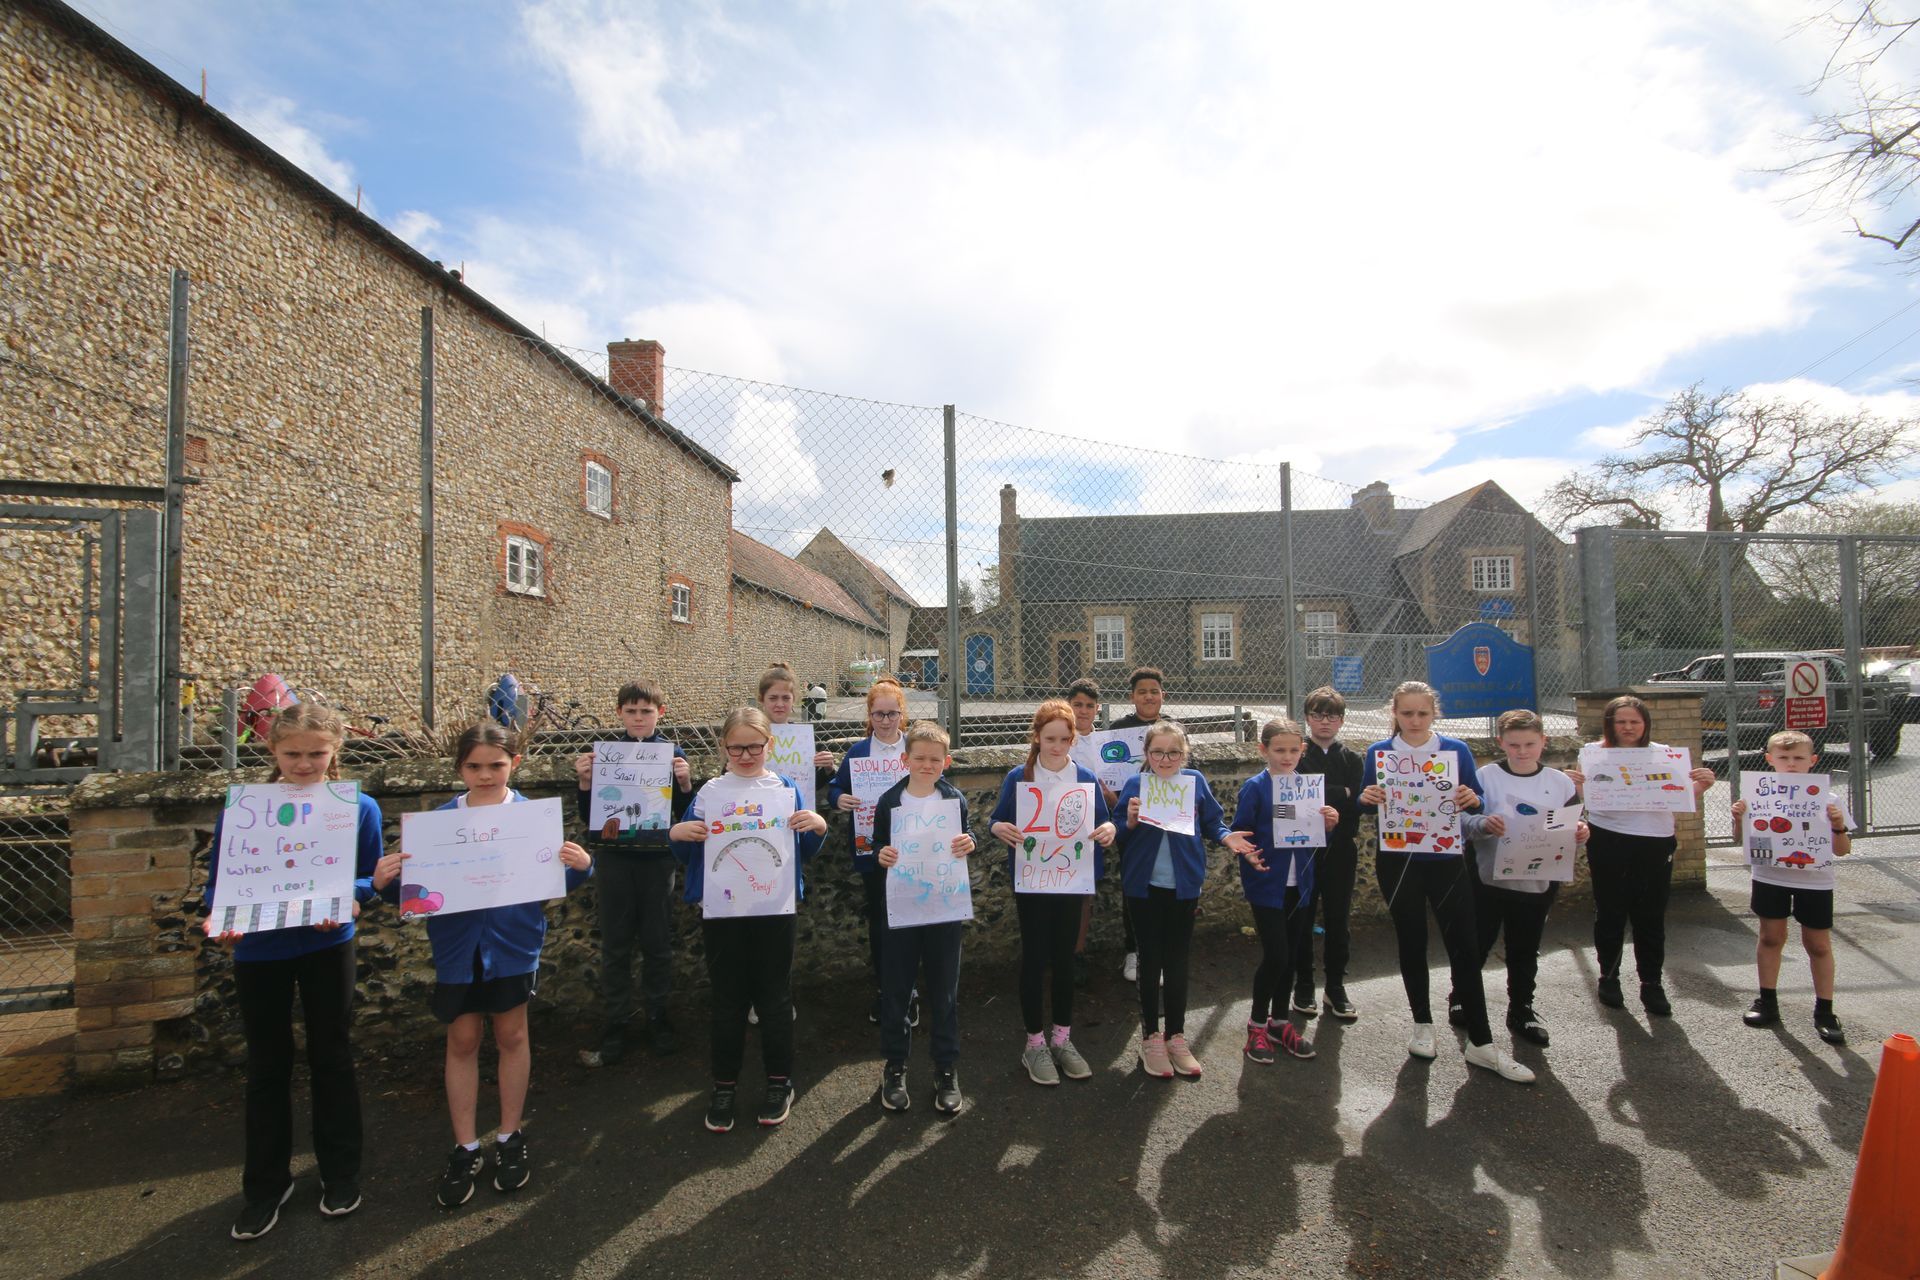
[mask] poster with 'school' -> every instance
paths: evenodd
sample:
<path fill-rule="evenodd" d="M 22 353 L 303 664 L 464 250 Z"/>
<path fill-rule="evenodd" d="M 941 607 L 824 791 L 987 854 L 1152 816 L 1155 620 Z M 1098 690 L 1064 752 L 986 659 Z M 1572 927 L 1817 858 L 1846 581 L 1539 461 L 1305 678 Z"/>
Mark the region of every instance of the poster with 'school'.
<path fill-rule="evenodd" d="M 1140 774 L 1138 819 L 1140 823 L 1178 834 L 1193 835 L 1196 830 L 1196 789 L 1194 777 L 1182 771 L 1171 778 L 1163 778 L 1151 772 Z"/>
<path fill-rule="evenodd" d="M 401 848 L 409 855 L 401 869 L 400 916 L 402 921 L 561 898 L 566 895 L 566 868 L 557 855 L 564 838 L 562 800 L 545 799 L 402 814 Z"/>
<path fill-rule="evenodd" d="M 1742 823 L 1743 845 L 1754 878 L 1764 883 L 1813 889 L 1831 889 L 1835 884 L 1833 831 L 1827 808 L 1836 801 L 1828 774 L 1742 773 L 1742 796 L 1748 807 Z"/>
<path fill-rule="evenodd" d="M 1451 750 L 1428 755 L 1382 749 L 1375 753 L 1376 780 L 1386 793 L 1378 815 L 1380 849 L 1386 851 L 1457 856 L 1463 853 L 1458 809 L 1453 797 L 1457 783 L 1456 761 Z"/>
<path fill-rule="evenodd" d="M 848 757 L 847 761 L 852 793 L 858 804 L 854 812 L 854 848 L 857 853 L 866 854 L 874 852 L 872 841 L 876 805 L 881 796 L 906 774 L 904 751 L 900 755 L 882 756 Z"/>
<path fill-rule="evenodd" d="M 1015 824 L 1020 833 L 1020 843 L 1013 852 L 1015 892 L 1089 895 L 1095 891 L 1095 847 L 1092 839 L 1095 811 L 1094 785 L 1085 783 L 1048 788 L 1039 783 L 1018 781 Z"/>
<path fill-rule="evenodd" d="M 702 916 L 714 918 L 795 914 L 797 905 L 797 859 L 791 821 L 795 811 L 793 793 L 784 787 L 741 785 L 728 776 L 708 784 L 701 792 L 702 819 L 708 831 L 703 847 Z"/>
<path fill-rule="evenodd" d="M 886 877 L 886 904 L 890 929 L 973 919 L 968 862 L 952 854 L 951 845 L 961 833 L 961 802 L 956 799 L 903 797 L 890 818 L 891 844 L 900 856 Z"/>
<path fill-rule="evenodd" d="M 603 741 L 594 743 L 591 788 L 590 827 L 607 841 L 631 838 L 643 831 L 665 832 L 671 824 L 674 748 L 671 744 L 621 741 Z"/>
<path fill-rule="evenodd" d="M 1494 880 L 1523 879 L 1571 882 L 1574 877 L 1577 829 L 1585 808 L 1579 803 L 1542 810 L 1528 802 L 1518 802 L 1513 813 L 1503 814 L 1506 831 L 1494 848 Z"/>
<path fill-rule="evenodd" d="M 1276 850 L 1325 847 L 1327 830 L 1322 808 L 1326 806 L 1324 774 L 1270 775 L 1272 791 L 1272 839 Z"/>
<path fill-rule="evenodd" d="M 211 937 L 227 933 L 247 934 L 352 919 L 358 841 L 359 789 L 357 782 L 327 782 L 306 787 L 281 783 L 230 785 L 223 815 L 214 900 L 204 928 Z"/>
<path fill-rule="evenodd" d="M 1698 806 L 1690 776 L 1692 767 L 1690 753 L 1687 748 L 1665 747 L 1620 748 L 1589 744 L 1580 749 L 1580 769 L 1585 778 L 1583 794 L 1587 809 L 1596 812 L 1657 812 L 1694 813 Z"/>
<path fill-rule="evenodd" d="M 775 724 L 765 764 L 767 768 L 793 782 L 800 789 L 803 809 L 812 810 L 816 808 L 816 775 L 813 761 L 816 753 L 814 726 L 810 724 L 790 724 Z"/>

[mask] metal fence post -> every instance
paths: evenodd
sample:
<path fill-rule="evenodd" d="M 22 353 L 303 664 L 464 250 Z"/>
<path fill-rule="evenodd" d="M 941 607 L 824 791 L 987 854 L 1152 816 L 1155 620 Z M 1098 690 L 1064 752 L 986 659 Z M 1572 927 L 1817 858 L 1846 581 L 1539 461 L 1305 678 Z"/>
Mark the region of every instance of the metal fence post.
<path fill-rule="evenodd" d="M 947 650 L 946 677 L 950 693 L 947 707 L 948 731 L 953 747 L 961 747 L 961 683 L 964 660 L 960 649 L 956 419 L 955 405 L 943 405 L 943 423 L 947 592 L 946 620 Z"/>
<path fill-rule="evenodd" d="M 1598 525 L 1576 531 L 1576 545 L 1580 561 L 1582 602 L 1581 647 L 1583 681 L 1590 691 L 1615 688 L 1620 682 L 1615 585 L 1613 529 Z"/>
<path fill-rule="evenodd" d="M 165 489 L 162 578 L 160 767 L 165 770 L 178 769 L 180 757 L 181 634 L 185 444 L 187 403 L 188 345 L 188 274 L 177 268 L 171 272 L 167 379 Z"/>
<path fill-rule="evenodd" d="M 1280 465 L 1282 550 L 1281 565 L 1283 584 L 1285 631 L 1285 675 L 1286 711 L 1289 716 L 1297 714 L 1300 706 L 1299 670 L 1300 646 L 1299 632 L 1300 618 L 1296 610 L 1293 556 L 1291 464 L 1283 461 Z"/>
<path fill-rule="evenodd" d="M 420 552 L 420 668 L 421 690 L 420 714 L 425 728 L 430 731 L 435 727 L 434 580 L 434 436 L 433 413 L 434 374 L 434 315 L 430 305 L 421 309 L 420 366 L 420 389 L 421 403 L 419 432 L 421 529 Z"/>
<path fill-rule="evenodd" d="M 1854 831 L 1861 832 L 1865 830 L 1867 774 L 1870 767 L 1864 715 L 1865 686 L 1862 666 L 1860 602 L 1857 555 L 1858 536 L 1846 535 L 1839 538 L 1838 553 L 1840 574 L 1842 633 L 1850 695 L 1849 718 L 1849 802 Z M 1893 732 L 1900 732 L 1897 723 Z"/>
<path fill-rule="evenodd" d="M 1724 701 L 1722 721 L 1726 738 L 1727 773 L 1731 795 L 1736 800 L 1740 798 L 1740 710 L 1736 673 L 1737 642 L 1735 636 L 1732 578 L 1733 547 L 1730 542 L 1720 541 L 1718 545 L 1718 581 L 1723 655 Z"/>
<path fill-rule="evenodd" d="M 221 750 L 222 768 L 232 770 L 238 767 L 239 746 L 238 737 L 238 716 L 240 701 L 240 689 L 229 685 L 222 692 Z"/>

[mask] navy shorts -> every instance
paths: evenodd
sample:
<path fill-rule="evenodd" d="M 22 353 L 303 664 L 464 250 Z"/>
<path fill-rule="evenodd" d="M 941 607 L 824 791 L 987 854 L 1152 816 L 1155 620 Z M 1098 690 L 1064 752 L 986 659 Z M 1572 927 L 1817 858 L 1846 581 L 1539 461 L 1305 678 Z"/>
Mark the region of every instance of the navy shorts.
<path fill-rule="evenodd" d="M 1831 930 L 1833 918 L 1833 893 L 1832 889 L 1791 888 L 1754 880 L 1751 887 L 1750 908 L 1758 916 L 1765 919 L 1794 919 L 1805 929 Z"/>
<path fill-rule="evenodd" d="M 451 1024 L 462 1015 L 475 1013 L 491 1015 L 505 1013 L 529 1003 L 537 991 L 538 971 L 489 979 L 481 977 L 481 960 L 476 950 L 473 981 L 466 983 L 436 983 L 430 996 L 429 1007 L 434 1017 L 444 1024 Z"/>

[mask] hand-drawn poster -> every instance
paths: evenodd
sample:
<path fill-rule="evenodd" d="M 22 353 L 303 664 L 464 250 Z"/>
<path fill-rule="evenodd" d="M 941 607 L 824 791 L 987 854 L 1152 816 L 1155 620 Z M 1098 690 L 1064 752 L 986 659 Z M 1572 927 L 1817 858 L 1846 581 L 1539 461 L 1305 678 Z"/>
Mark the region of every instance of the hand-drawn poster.
<path fill-rule="evenodd" d="M 1494 879 L 1496 883 L 1507 880 L 1536 880 L 1570 882 L 1574 879 L 1577 827 L 1582 818 L 1583 806 L 1578 803 L 1543 810 L 1525 801 L 1517 803 L 1516 812 L 1503 814 L 1506 834 L 1499 838 L 1494 850 Z"/>
<path fill-rule="evenodd" d="M 1325 848 L 1327 828 L 1322 810 L 1326 803 L 1324 774 L 1270 775 L 1272 788 L 1272 838 L 1275 849 Z"/>
<path fill-rule="evenodd" d="M 1128 780 L 1141 772 L 1148 725 L 1125 729 L 1098 731 L 1086 736 L 1097 758 L 1097 764 L 1090 765 L 1098 777 L 1102 788 L 1118 794 Z"/>
<path fill-rule="evenodd" d="M 1596 812 L 1660 812 L 1693 813 L 1698 807 L 1690 776 L 1692 767 L 1690 753 L 1687 748 L 1665 747 L 1612 748 L 1590 744 L 1580 750 L 1580 768 L 1585 777 L 1583 793 L 1587 809 Z"/>
<path fill-rule="evenodd" d="M 1179 834 L 1192 835 L 1196 832 L 1196 789 L 1194 776 L 1183 771 L 1170 778 L 1163 778 L 1151 772 L 1141 775 L 1139 819 L 1141 823 Z"/>
<path fill-rule="evenodd" d="M 879 798 L 905 775 L 905 760 L 903 755 L 850 757 L 846 761 L 850 776 L 852 793 L 859 805 L 854 812 L 855 851 L 862 854 L 873 853 L 872 841 L 875 807 Z"/>
<path fill-rule="evenodd" d="M 1827 806 L 1838 802 L 1827 774 L 1784 774 L 1768 772 L 1742 773 L 1742 797 L 1748 806 L 1742 824 L 1743 843 L 1753 878 L 1763 883 L 1813 889 L 1831 889 L 1835 884 L 1833 832 Z"/>
<path fill-rule="evenodd" d="M 704 787 L 701 794 L 702 816 L 709 832 L 703 846 L 703 917 L 710 918 L 795 914 L 797 898 L 797 859 L 791 820 L 795 811 L 792 791 L 782 788 L 731 785 L 731 778 Z"/>
<path fill-rule="evenodd" d="M 204 928 L 211 937 L 230 932 L 244 934 L 352 920 L 360 792 L 356 782 L 330 782 L 308 786 L 281 784 L 230 785 L 223 817 L 215 896 Z"/>
<path fill-rule="evenodd" d="M 1092 894 L 1095 890 L 1095 846 L 1092 840 L 1095 811 L 1094 786 L 1090 784 L 1048 788 L 1037 782 L 1019 782 L 1015 822 L 1021 834 L 1021 844 L 1014 852 L 1014 888 L 1019 893 Z"/>
<path fill-rule="evenodd" d="M 817 751 L 813 724 L 775 724 L 765 766 L 796 784 L 801 793 L 804 810 L 816 809 L 816 777 L 814 759 Z"/>
<path fill-rule="evenodd" d="M 603 741 L 594 743 L 589 826 L 606 841 L 629 839 L 643 831 L 665 831 L 671 824 L 674 748 L 671 744 L 624 741 Z"/>
<path fill-rule="evenodd" d="M 973 919 L 968 860 L 953 855 L 950 844 L 961 834 L 961 802 L 955 799 L 904 797 L 892 813 L 890 826 L 891 844 L 900 857 L 886 875 L 886 901 L 889 927 L 896 928 Z"/>
<path fill-rule="evenodd" d="M 1380 849 L 1394 852 L 1460 855 L 1463 851 L 1458 810 L 1453 797 L 1457 782 L 1456 762 L 1451 750 L 1430 754 L 1385 750 L 1375 752 L 1376 780 L 1387 794 L 1378 814 Z"/>
<path fill-rule="evenodd" d="M 401 849 L 410 856 L 402 866 L 400 917 L 405 920 L 564 897 L 566 868 L 557 855 L 564 839 L 562 803 L 557 797 L 523 802 L 402 814 Z"/>

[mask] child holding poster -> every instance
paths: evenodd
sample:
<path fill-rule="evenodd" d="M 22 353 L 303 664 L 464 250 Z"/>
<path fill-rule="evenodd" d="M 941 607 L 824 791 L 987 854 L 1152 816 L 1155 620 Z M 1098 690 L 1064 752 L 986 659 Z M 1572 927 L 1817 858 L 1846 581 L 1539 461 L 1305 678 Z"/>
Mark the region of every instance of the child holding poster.
<path fill-rule="evenodd" d="M 666 1007 L 671 996 L 673 964 L 672 887 L 674 864 L 665 828 L 599 831 L 592 821 L 593 752 L 575 757 L 580 817 L 586 827 L 585 843 L 597 857 L 596 890 L 601 949 L 602 1022 L 597 1047 L 580 1051 L 581 1063 L 590 1068 L 613 1065 L 621 1060 L 633 1036 L 635 951 L 639 953 L 648 1050 L 660 1056 L 676 1052 L 679 1041 Z M 616 693 L 616 709 L 625 735 L 616 741 L 658 744 L 671 748 L 673 781 L 667 823 L 682 815 L 693 791 L 690 767 L 683 751 L 657 728 L 666 707 L 664 693 L 651 681 L 626 682 Z"/>
<path fill-rule="evenodd" d="M 493 1188 L 506 1193 L 524 1187 L 530 1178 L 529 1152 L 521 1128 L 531 1064 L 527 1009 L 537 989 L 539 960 L 548 924 L 544 902 L 534 901 L 430 915 L 426 926 L 437 978 L 428 1005 L 435 1018 L 447 1027 L 444 1079 L 455 1142 L 436 1191 L 437 1204 L 449 1209 L 467 1203 L 486 1164 L 477 1127 L 480 1046 L 485 1025 L 490 1021 L 496 1048 L 500 1120 L 495 1142 Z M 438 808 L 442 811 L 524 802 L 527 798 L 510 786 L 511 774 L 520 762 L 517 736 L 490 719 L 467 728 L 456 741 L 453 764 L 468 790 Z M 557 850 L 569 892 L 592 875 L 592 858 L 581 845 L 562 841 Z M 398 849 L 379 861 L 388 901 L 399 902 L 395 887 L 409 855 Z"/>
<path fill-rule="evenodd" d="M 1071 1041 L 1073 1002 L 1072 957 L 1085 895 L 1092 893 L 1104 870 L 1103 851 L 1117 835 L 1095 773 L 1071 760 L 1075 716 L 1068 703 L 1056 699 L 1043 702 L 1034 714 L 1027 762 L 1006 774 L 992 818 L 991 834 L 1010 848 L 1009 868 L 1021 938 L 1020 998 L 1026 1039 L 1021 1062 L 1035 1084 L 1057 1086 L 1063 1074 L 1072 1079 L 1090 1079 L 1091 1069 Z M 1043 998 L 1050 967 L 1053 1031 L 1046 1035 Z M 1071 849 L 1047 836 L 1069 829 L 1076 834 Z M 1037 852 L 1041 865 L 1038 873 L 1022 876 L 1023 856 L 1031 872 Z M 1091 845 L 1091 867 L 1083 859 L 1082 843 Z"/>
<path fill-rule="evenodd" d="M 1184 1037 L 1189 956 L 1195 913 L 1207 870 L 1204 839 L 1210 839 L 1244 858 L 1258 853 L 1246 831 L 1228 831 L 1221 808 L 1200 771 L 1184 767 L 1189 749 L 1183 726 L 1165 718 L 1149 728 L 1145 744 L 1148 770 L 1128 781 L 1119 796 L 1118 809 L 1125 817 L 1119 835 L 1122 883 L 1140 946 L 1139 992 L 1143 1033 L 1137 1052 L 1146 1074 L 1158 1078 L 1199 1077 L 1203 1070 Z M 1165 1029 L 1161 1027 L 1160 1002 L 1165 997 Z"/>
<path fill-rule="evenodd" d="M 872 822 L 875 802 L 905 774 L 904 739 L 906 698 L 904 688 L 890 676 L 877 678 L 866 697 L 868 736 L 851 745 L 828 786 L 827 803 L 852 815 L 850 856 L 863 884 L 873 992 L 868 1021 L 876 1024 L 880 1021 L 881 945 L 886 927 L 884 873 L 876 861 Z M 917 997 L 908 1003 L 909 1022 L 917 1026 L 920 1012 Z"/>
<path fill-rule="evenodd" d="M 1673 812 L 1588 809 L 1590 832 L 1587 850 L 1596 913 L 1594 935 L 1598 971 L 1597 995 L 1603 1005 L 1618 1009 L 1625 1003 L 1619 976 L 1627 928 L 1631 925 L 1642 1003 L 1650 1015 L 1669 1016 L 1673 1009 L 1663 986 L 1665 918 L 1676 842 Z M 1603 711 L 1601 747 L 1664 747 L 1650 739 L 1650 721 L 1645 703 L 1630 694 L 1611 699 Z M 1707 768 L 1694 768 L 1690 778 L 1695 800 L 1713 784 L 1714 776 Z M 1585 777 L 1576 771 L 1569 774 L 1577 786 L 1584 786 Z"/>
<path fill-rule="evenodd" d="M 1494 1045 L 1486 1011 L 1475 932 L 1472 881 L 1457 824 L 1450 835 L 1439 831 L 1419 849 L 1395 840 L 1383 825 L 1376 861 L 1378 881 L 1395 927 L 1401 973 L 1415 1028 L 1407 1048 L 1410 1056 L 1431 1060 L 1437 1055 L 1429 992 L 1427 911 L 1430 906 L 1440 929 L 1468 1037 L 1465 1060 L 1516 1082 L 1532 1082 L 1535 1074 Z M 1389 706 L 1396 732 L 1391 738 L 1374 743 L 1366 752 L 1360 799 L 1363 811 L 1378 812 L 1388 800 L 1388 788 L 1380 781 L 1382 763 L 1395 767 L 1390 780 L 1410 779 L 1421 786 L 1441 786 L 1438 808 L 1447 819 L 1478 806 L 1479 781 L 1470 748 L 1460 740 L 1436 734 L 1431 727 L 1438 714 L 1437 694 L 1424 682 L 1408 681 L 1395 688 Z M 1446 775 L 1440 784 L 1419 783 L 1420 777 Z"/>
<path fill-rule="evenodd" d="M 1099 747 L 1088 736 L 1097 732 L 1097 723 L 1102 704 L 1102 694 L 1096 681 L 1083 677 L 1072 682 L 1066 692 L 1066 699 L 1074 714 L 1076 735 L 1071 755 L 1076 764 L 1099 772 Z M 1092 916 L 1097 895 L 1089 895 L 1084 901 L 1080 931 L 1075 946 L 1074 969 L 1076 983 L 1084 987 L 1088 980 L 1085 955 Z M 1118 792 L 1102 787 L 1109 808 L 1113 806 Z M 1126 951 L 1133 951 L 1130 924 L 1122 923 L 1126 933 Z"/>
<path fill-rule="evenodd" d="M 733 710 L 723 721 L 720 737 L 727 772 L 702 786 L 685 819 L 672 829 L 676 855 L 686 869 L 686 902 L 703 904 L 703 939 L 710 984 L 713 1092 L 704 1122 L 709 1132 L 726 1133 L 734 1126 L 739 1072 L 743 1062 L 748 1008 L 758 1008 L 766 1087 L 757 1121 L 766 1128 L 783 1124 L 792 1104 L 793 1016 L 791 1012 L 791 978 L 796 935 L 795 904 L 804 897 L 803 867 L 817 849 L 827 825 L 822 815 L 801 808 L 798 787 L 766 768 L 765 761 L 773 730 L 765 713 L 752 706 Z M 770 858 L 791 893 L 782 910 L 761 914 L 730 914 L 705 909 L 708 839 L 724 837 L 727 817 L 764 806 L 783 809 L 791 816 L 758 824 L 762 830 L 783 826 L 791 841 L 752 839 Z M 791 856 L 791 867 L 781 867 L 783 842 Z"/>
<path fill-rule="evenodd" d="M 882 947 L 882 1049 L 885 1059 L 880 1099 L 885 1110 L 902 1111 L 911 1106 L 906 1084 L 906 1062 L 911 1048 L 911 1025 L 905 1013 L 921 970 L 925 971 L 935 1077 L 933 1105 L 936 1112 L 950 1116 L 961 1111 L 963 1100 L 957 1078 L 959 1047 L 957 996 L 964 917 L 910 925 L 897 922 L 890 916 Z M 948 734 L 937 723 L 922 720 L 906 732 L 907 777 L 889 789 L 876 806 L 874 838 L 879 865 L 891 876 L 902 860 L 902 847 L 913 847 L 932 834 L 953 859 L 963 860 L 974 850 L 964 795 L 942 776 L 950 762 Z M 956 874 L 966 877 L 965 863 L 961 860 Z"/>
<path fill-rule="evenodd" d="M 1310 823 L 1323 823 L 1322 840 L 1342 820 L 1338 807 L 1325 802 L 1327 780 L 1298 771 L 1307 742 L 1299 726 L 1290 720 L 1275 718 L 1262 725 L 1260 743 L 1267 767 L 1244 783 L 1236 803 L 1233 825 L 1250 833 L 1256 851 L 1241 858 L 1239 875 L 1263 952 L 1254 976 L 1244 1056 L 1259 1065 L 1277 1061 L 1276 1046 L 1294 1058 L 1311 1059 L 1316 1051 L 1285 1015 L 1284 1007 L 1299 949 L 1293 935 L 1304 929 L 1310 936 L 1317 870 Z M 1316 790 L 1321 803 L 1313 805 Z"/>
<path fill-rule="evenodd" d="M 1500 933 L 1505 932 L 1508 993 L 1507 1028 L 1516 1037 L 1546 1048 L 1551 1034 L 1533 1006 L 1540 945 L 1548 912 L 1562 880 L 1571 880 L 1573 848 L 1565 849 L 1564 876 L 1498 876 L 1496 862 L 1501 840 L 1509 834 L 1508 824 L 1574 806 L 1579 789 L 1566 773 L 1541 763 L 1547 740 L 1542 720 L 1534 711 L 1517 709 L 1502 713 L 1496 722 L 1496 737 L 1505 758 L 1480 769 L 1482 812 L 1463 817 L 1463 829 L 1474 850 L 1476 932 L 1480 965 L 1484 966 Z M 1583 844 L 1589 834 L 1585 822 L 1574 825 L 1572 845 Z M 1450 1019 L 1465 1012 L 1455 993 L 1449 996 Z"/>
<path fill-rule="evenodd" d="M 382 819 L 377 802 L 361 792 L 355 834 L 354 905 L 348 919 L 243 934 L 218 933 L 214 939 L 233 946 L 235 991 L 247 1045 L 243 1209 L 229 1231 L 233 1240 L 254 1240 L 271 1230 L 295 1186 L 290 1171 L 293 1135 L 292 1081 L 295 1046 L 291 1013 L 296 990 L 304 1017 L 313 1111 L 313 1142 L 322 1185 L 318 1209 L 327 1216 L 345 1216 L 360 1207 L 361 1107 L 352 1058 L 350 1009 L 355 988 L 355 916 L 382 884 Z M 305 701 L 276 714 L 266 741 L 275 762 L 267 782 L 306 787 L 339 778 L 337 756 L 346 732 L 339 713 L 320 704 Z M 204 902 L 214 903 L 226 814 L 216 818 Z"/>
<path fill-rule="evenodd" d="M 1755 807 L 1742 797 L 1731 806 L 1735 829 L 1744 831 L 1751 876 L 1750 907 L 1760 921 L 1757 954 L 1759 992 L 1744 1018 L 1748 1026 L 1763 1027 L 1779 1021 L 1777 987 L 1790 918 L 1798 920 L 1815 990 L 1814 1024 L 1819 1037 L 1828 1044 L 1842 1044 L 1846 1038 L 1833 1009 L 1835 970 L 1831 944 L 1833 865 L 1805 855 L 1806 836 L 1799 841 L 1806 866 L 1791 852 L 1779 857 L 1780 829 L 1791 835 L 1795 824 L 1782 815 L 1771 818 L 1765 837 L 1747 829 L 1746 815 L 1763 803 L 1819 813 L 1826 821 L 1832 857 L 1844 857 L 1851 851 L 1850 821 L 1842 793 L 1831 788 L 1828 776 L 1811 774 L 1818 752 L 1809 735 L 1793 729 L 1771 735 L 1765 759 L 1776 774 L 1813 778 L 1809 785 L 1797 787 L 1759 775 L 1743 774 L 1743 785 L 1757 796 Z M 1824 788 L 1826 804 L 1819 803 Z"/>
<path fill-rule="evenodd" d="M 1317 913 L 1324 929 L 1324 1012 L 1342 1021 L 1355 1021 L 1359 1015 L 1343 983 L 1350 954 L 1350 915 L 1358 862 L 1356 838 L 1364 767 L 1361 757 L 1339 740 L 1347 706 L 1343 695 L 1329 685 L 1311 691 L 1303 701 L 1308 738 L 1299 762 L 1299 773 L 1324 776 L 1324 801 L 1339 813 L 1339 821 L 1327 833 L 1325 849 L 1316 850 L 1312 894 L 1299 927 L 1291 931 L 1296 950 L 1293 978 L 1292 1010 L 1314 1017 L 1313 920 Z"/>
<path fill-rule="evenodd" d="M 789 664 L 775 661 L 761 676 L 758 683 L 757 702 L 775 727 L 792 723 L 797 683 L 797 678 Z M 814 772 L 814 786 L 816 794 L 831 784 L 835 771 L 836 762 L 831 752 L 824 749 L 815 749 L 810 761 Z"/>
<path fill-rule="evenodd" d="M 1149 726 L 1159 721 L 1164 703 L 1164 673 L 1157 667 L 1141 665 L 1129 673 L 1129 694 L 1133 710 L 1110 725 L 1110 729 L 1123 730 Z M 1124 953 L 1122 975 L 1126 981 L 1137 981 L 1138 967 L 1138 949 L 1135 925 L 1127 899 L 1122 897 L 1123 915 Z M 1118 791 L 1108 794 L 1108 804 L 1113 806 Z M 1140 765 L 1144 769 L 1146 763 L 1143 758 Z"/>

